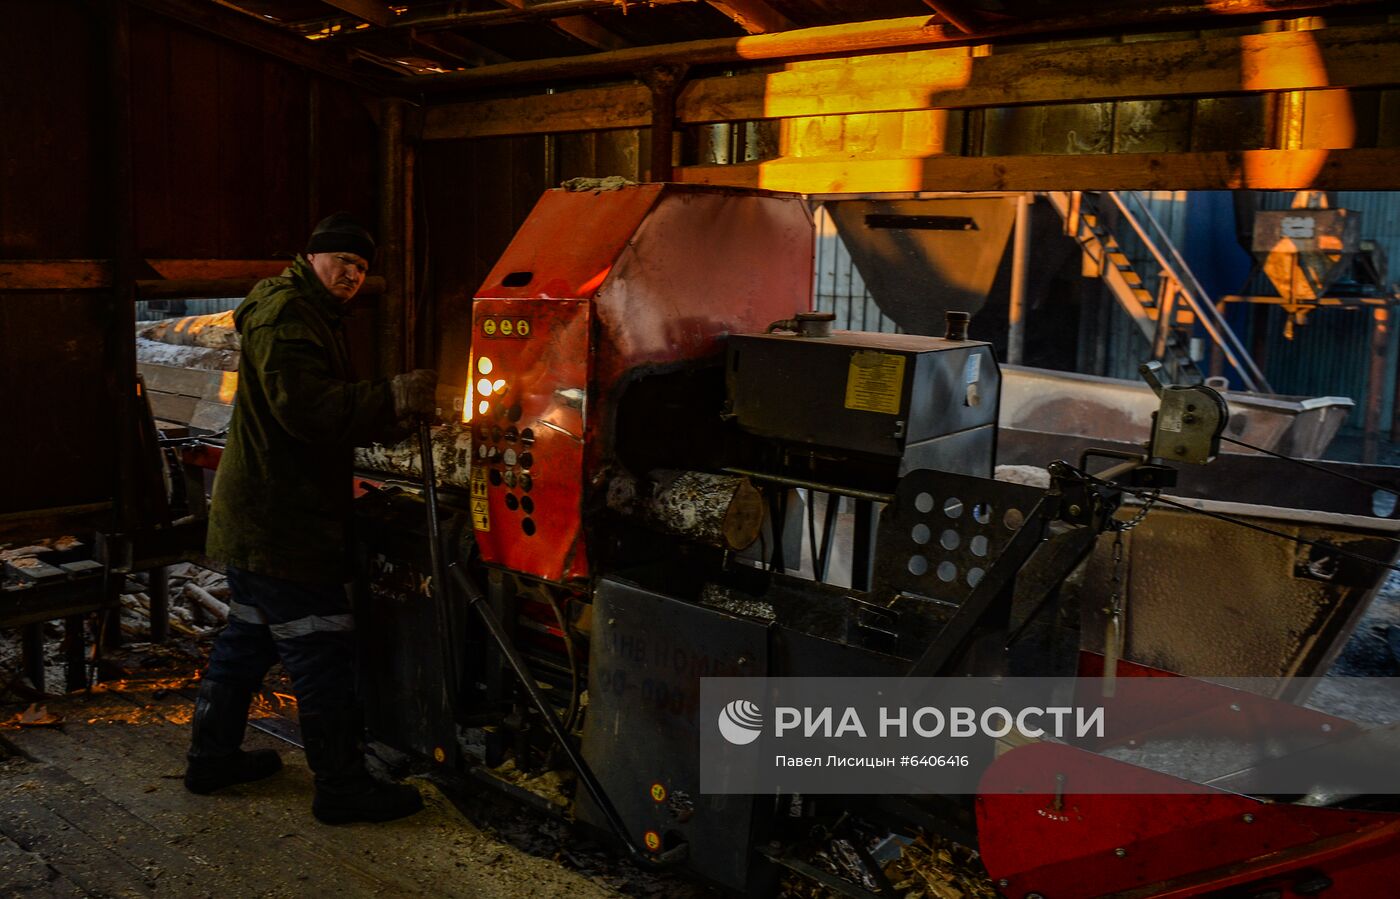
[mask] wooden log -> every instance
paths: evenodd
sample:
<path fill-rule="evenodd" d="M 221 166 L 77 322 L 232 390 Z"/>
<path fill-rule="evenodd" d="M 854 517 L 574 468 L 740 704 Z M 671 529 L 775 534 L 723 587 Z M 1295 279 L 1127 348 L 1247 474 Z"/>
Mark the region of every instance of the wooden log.
<path fill-rule="evenodd" d="M 472 453 L 471 428 L 463 423 L 450 423 L 432 427 L 432 448 L 435 472 L 439 484 L 469 490 Z M 422 482 L 421 457 L 417 435 L 392 445 L 375 444 L 355 449 L 355 466 L 357 470 L 387 474 L 416 482 Z"/>
<path fill-rule="evenodd" d="M 627 474 L 616 475 L 609 483 L 606 498 L 609 509 L 663 532 L 719 548 L 739 551 L 747 548 L 757 539 L 762 529 L 764 510 L 761 494 L 746 477 L 689 471 L 655 471 L 643 482 Z"/>
<path fill-rule="evenodd" d="M 220 621 L 227 621 L 229 613 L 229 606 L 192 581 L 187 581 L 184 585 L 183 590 L 190 598 Z"/>
<path fill-rule="evenodd" d="M 237 371 L 241 353 L 232 350 L 190 346 L 173 345 L 138 337 L 136 341 L 136 355 L 138 362 L 185 368 L 225 371 Z"/>
<path fill-rule="evenodd" d="M 233 310 L 209 314 L 188 316 L 174 319 L 167 319 L 141 329 L 138 333 L 143 338 L 174 345 L 205 347 L 215 349 L 240 350 L 240 339 L 234 323 Z"/>

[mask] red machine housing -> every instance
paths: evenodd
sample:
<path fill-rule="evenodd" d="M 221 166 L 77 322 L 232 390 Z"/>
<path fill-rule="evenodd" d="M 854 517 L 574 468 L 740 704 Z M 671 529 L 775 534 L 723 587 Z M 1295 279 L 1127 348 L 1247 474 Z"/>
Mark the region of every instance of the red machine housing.
<path fill-rule="evenodd" d="M 550 190 L 544 194 L 478 292 L 473 304 L 471 376 L 463 417 L 473 423 L 474 452 L 472 504 L 476 540 L 485 562 L 557 583 L 587 578 L 590 572 L 583 513 L 591 488 L 603 484 L 614 458 L 613 435 L 617 398 L 628 382 L 657 367 L 718 357 L 727 332 L 752 332 L 811 307 L 814 234 L 809 209 L 799 196 L 675 184 L 646 184 L 601 191 Z"/>

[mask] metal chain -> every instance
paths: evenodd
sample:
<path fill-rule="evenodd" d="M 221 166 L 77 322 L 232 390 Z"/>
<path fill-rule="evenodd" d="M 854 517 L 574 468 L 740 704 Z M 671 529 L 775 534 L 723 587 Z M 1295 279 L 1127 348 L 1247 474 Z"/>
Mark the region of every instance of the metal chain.
<path fill-rule="evenodd" d="M 1120 534 L 1135 528 L 1143 521 L 1162 492 L 1158 489 L 1139 497 L 1143 500 L 1143 505 L 1131 519 L 1124 521 L 1110 520 L 1109 527 Z"/>
<path fill-rule="evenodd" d="M 1103 611 L 1107 614 L 1115 616 L 1121 613 L 1122 608 L 1121 603 L 1123 544 L 1122 534 L 1125 529 L 1116 530 L 1112 551 L 1112 565 L 1111 592 L 1107 606 Z"/>

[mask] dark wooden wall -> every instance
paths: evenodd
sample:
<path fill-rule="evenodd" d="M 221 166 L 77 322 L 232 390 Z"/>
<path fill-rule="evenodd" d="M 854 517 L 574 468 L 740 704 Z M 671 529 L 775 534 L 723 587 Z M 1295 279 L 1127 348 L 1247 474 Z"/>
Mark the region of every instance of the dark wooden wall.
<path fill-rule="evenodd" d="M 131 186 L 122 191 L 114 165 L 120 117 L 113 114 L 110 68 L 114 55 L 112 11 L 121 5 L 62 0 L 0 0 L 0 166 L 0 264 L 37 260 L 111 260 L 119 250 L 121 221 L 131 215 L 134 277 L 149 276 L 142 259 L 262 259 L 291 256 L 301 250 L 312 223 L 328 212 L 348 210 L 371 224 L 377 220 L 377 133 L 370 99 L 358 90 L 137 9 L 129 8 Z M 22 290 L 0 277 L 0 412 L 5 422 L 0 467 L 12 475 L 0 497 L 0 540 L 9 514 L 109 501 L 117 494 L 118 403 L 131 377 L 129 301 L 107 285 L 77 288 L 54 266 L 54 285 L 28 283 Z M 360 355 L 372 354 L 372 313 L 354 315 Z M 130 211 L 118 206 L 123 196 L 132 196 Z"/>
<path fill-rule="evenodd" d="M 356 90 L 133 8 L 132 14 L 133 114 L 138 249 L 145 258 L 266 258 L 292 255 L 301 250 L 311 226 L 323 215 L 344 209 L 372 224 L 377 214 L 375 168 L 377 133 L 364 98 Z"/>

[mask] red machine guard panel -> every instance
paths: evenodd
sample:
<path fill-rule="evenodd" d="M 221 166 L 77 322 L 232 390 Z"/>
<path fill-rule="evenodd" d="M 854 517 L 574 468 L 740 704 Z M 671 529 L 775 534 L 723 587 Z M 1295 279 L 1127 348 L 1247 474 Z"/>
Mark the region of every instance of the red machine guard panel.
<path fill-rule="evenodd" d="M 591 305 L 588 300 L 526 299 L 477 299 L 473 305 L 472 380 L 467 395 L 473 428 L 472 515 L 477 543 L 486 562 L 555 582 L 588 577 L 581 522 L 584 441 L 589 377 Z"/>

